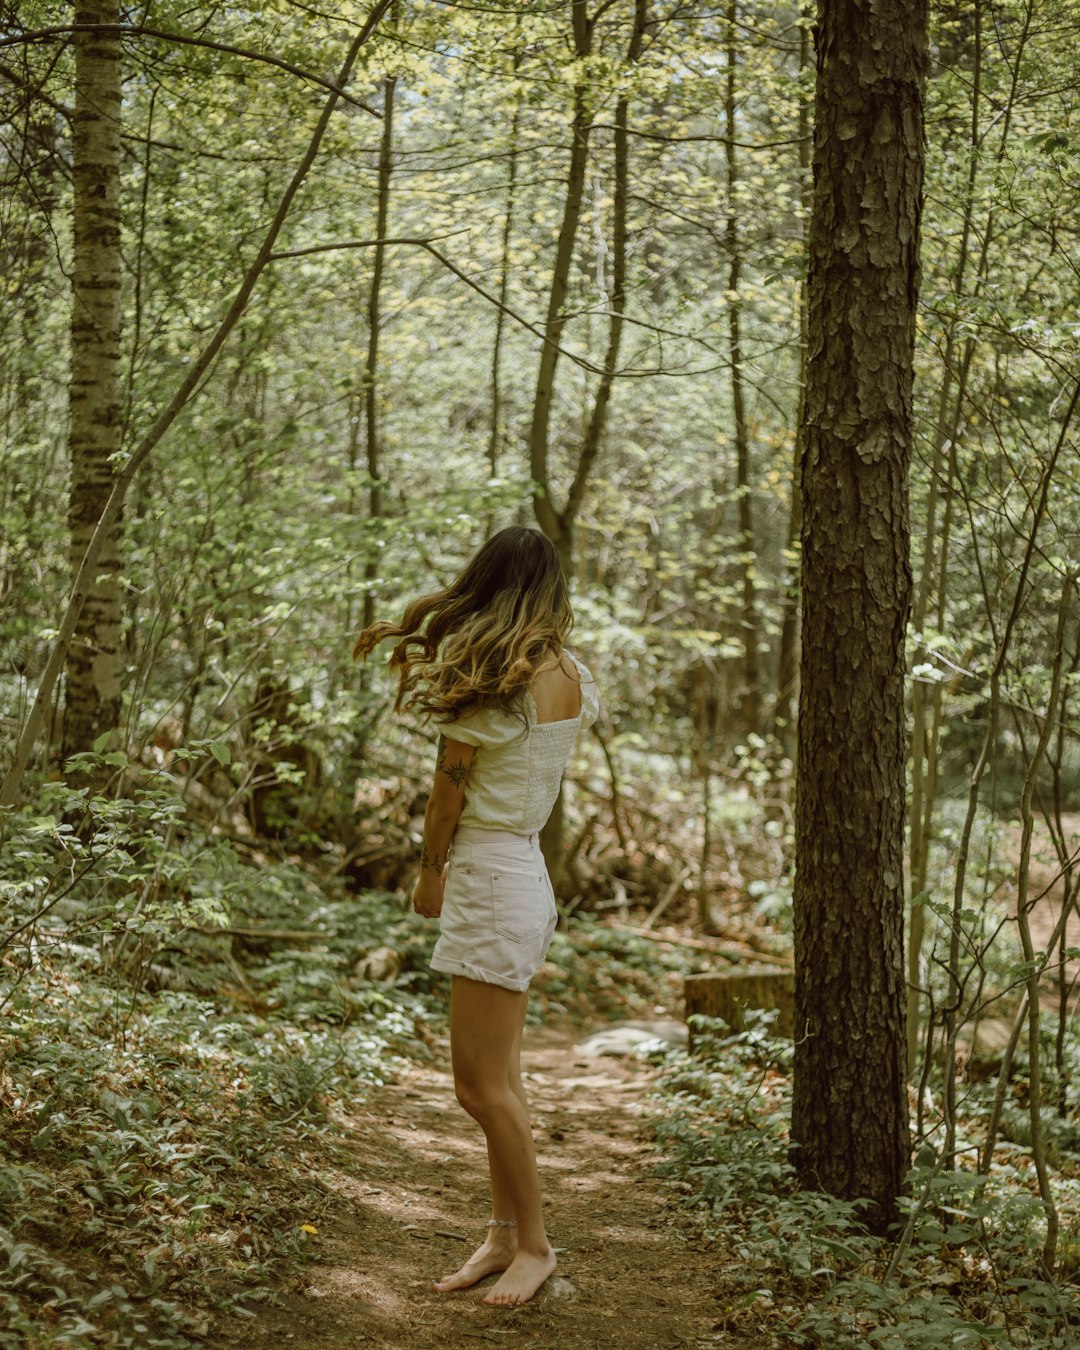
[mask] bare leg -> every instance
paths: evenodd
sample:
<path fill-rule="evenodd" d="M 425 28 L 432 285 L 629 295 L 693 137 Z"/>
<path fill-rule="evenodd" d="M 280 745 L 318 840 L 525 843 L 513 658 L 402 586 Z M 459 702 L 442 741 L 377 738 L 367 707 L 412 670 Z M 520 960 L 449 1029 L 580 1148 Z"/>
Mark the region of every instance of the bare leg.
<path fill-rule="evenodd" d="M 517 1250 L 517 1229 L 508 1227 L 490 1227 L 486 1239 L 457 1271 L 436 1282 L 434 1287 L 441 1292 L 450 1292 L 472 1286 L 489 1274 L 505 1271 L 512 1262 Z M 492 1219 L 514 1219 L 514 1212 L 510 1186 L 501 1172 L 498 1158 L 489 1140 L 487 1147 L 492 1197 Z M 507 1083 L 527 1112 L 528 1106 L 520 1073 L 520 1057 L 528 995 L 520 995 L 520 1009 L 507 1068 Z M 454 1005 L 452 996 L 452 1040 L 455 1034 Z"/>
<path fill-rule="evenodd" d="M 520 1059 L 528 995 L 521 995 L 520 1013 L 510 1052 L 507 1074 L 508 1086 L 521 1103 L 528 1120 L 529 1106 L 521 1076 Z M 509 1182 L 501 1173 L 499 1160 L 488 1141 L 488 1155 L 492 1194 L 492 1218 L 499 1219 L 515 1218 L 515 1214 Z M 508 1241 L 513 1249 L 517 1246 L 516 1229 L 501 1229 L 503 1243 Z M 492 1234 L 497 1237 L 500 1230 L 492 1229 Z"/>
<path fill-rule="evenodd" d="M 516 1218 L 517 1230 L 492 1229 L 493 1235 L 457 1274 L 435 1286 L 441 1290 L 464 1287 L 496 1269 L 506 1272 L 483 1301 L 493 1304 L 516 1305 L 530 1299 L 557 1266 L 544 1229 L 532 1136 L 519 1069 L 520 1040 L 527 995 L 455 976 L 451 1004 L 451 1038 L 455 1083 L 459 1103 L 481 1124 L 487 1140 L 492 1169 L 493 1201 L 497 1207 L 510 1206 L 507 1213 L 496 1211 L 495 1218 Z M 504 1238 L 508 1231 L 516 1231 L 516 1251 Z"/>

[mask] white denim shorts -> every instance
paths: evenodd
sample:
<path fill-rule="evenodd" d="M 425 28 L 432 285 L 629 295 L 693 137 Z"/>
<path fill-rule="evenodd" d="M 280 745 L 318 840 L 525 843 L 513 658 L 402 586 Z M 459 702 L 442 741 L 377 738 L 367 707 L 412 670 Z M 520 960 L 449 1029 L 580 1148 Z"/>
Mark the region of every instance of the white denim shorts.
<path fill-rule="evenodd" d="M 556 929 L 557 913 L 553 890 L 537 835 L 465 826 L 455 833 L 446 873 L 440 936 L 430 961 L 433 969 L 523 992 L 544 961 Z"/>

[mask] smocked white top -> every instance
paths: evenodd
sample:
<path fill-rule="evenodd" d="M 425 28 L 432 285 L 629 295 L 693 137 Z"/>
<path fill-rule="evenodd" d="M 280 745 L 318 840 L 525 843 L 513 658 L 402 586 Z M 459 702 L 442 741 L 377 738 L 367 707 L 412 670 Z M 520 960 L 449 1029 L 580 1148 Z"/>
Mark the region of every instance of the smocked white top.
<path fill-rule="evenodd" d="M 578 731 L 594 723 L 600 711 L 596 684 L 588 668 L 567 651 L 580 676 L 582 696 L 580 713 L 574 718 L 539 723 L 536 704 L 530 692 L 526 691 L 520 704 L 529 726 L 524 725 L 520 713 L 499 708 L 482 708 L 452 723 L 439 723 L 439 731 L 448 739 L 478 747 L 468 777 L 464 806 L 458 824 L 530 834 L 541 829 L 551 813 Z"/>

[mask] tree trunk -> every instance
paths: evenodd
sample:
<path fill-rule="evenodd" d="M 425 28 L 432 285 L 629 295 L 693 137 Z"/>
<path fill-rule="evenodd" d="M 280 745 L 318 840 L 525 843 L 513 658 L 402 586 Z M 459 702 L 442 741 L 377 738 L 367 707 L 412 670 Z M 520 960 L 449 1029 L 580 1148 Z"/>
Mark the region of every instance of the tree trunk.
<path fill-rule="evenodd" d="M 792 1135 L 801 1183 L 847 1198 L 866 1197 L 874 1203 L 868 1219 L 879 1231 L 894 1220 L 909 1156 L 905 1081 L 904 844 L 906 730 L 904 706 L 905 636 L 911 589 L 907 476 L 912 442 L 912 375 L 923 164 L 923 89 L 928 46 L 926 1 L 883 0 L 873 8 L 855 0 L 822 0 L 819 11 L 813 207 L 810 236 L 807 393 L 802 488 L 802 648 L 799 710 L 795 904 L 796 1038 Z"/>
<path fill-rule="evenodd" d="M 565 317 L 563 313 L 584 191 L 589 122 L 585 76 L 575 89 L 570 166 L 545 327 L 546 341 L 541 353 L 529 441 L 531 474 L 538 487 L 533 501 L 537 522 L 557 546 L 564 572 L 571 581 L 575 571 L 574 528 L 601 445 L 618 361 L 625 315 L 627 239 L 627 207 L 629 191 L 628 97 L 619 97 L 615 113 L 612 274 L 608 342 L 598 388 L 587 423 L 583 445 L 563 509 L 558 508 L 553 498 L 549 464 L 549 430 L 559 343 Z M 559 887 L 564 865 L 564 811 L 561 791 L 540 838 L 555 888 Z M 574 0 L 572 10 L 575 50 L 580 62 L 591 53 L 592 28 L 583 0 Z M 633 27 L 627 53 L 627 63 L 633 65 L 640 55 L 647 19 L 647 0 L 635 0 Z"/>
<path fill-rule="evenodd" d="M 574 109 L 571 127 L 571 150 L 561 224 L 557 243 L 544 332 L 545 341 L 541 349 L 529 436 L 530 474 L 537 485 L 534 508 L 538 525 L 558 547 L 572 570 L 572 553 L 562 536 L 570 530 L 553 499 L 549 468 L 549 432 L 561 333 L 566 320 L 564 309 L 583 199 L 588 152 L 589 114 L 587 106 L 587 85 L 583 74 L 574 91 Z M 575 56 L 583 62 L 591 52 L 592 26 L 587 14 L 585 0 L 572 0 L 572 21 Z"/>
<path fill-rule="evenodd" d="M 119 453 L 122 428 L 120 364 L 121 291 L 120 205 L 121 123 L 121 59 L 119 37 L 81 30 L 75 34 L 75 110 L 73 120 L 73 243 L 69 447 L 71 467 L 69 507 L 70 561 L 73 580 L 115 483 L 114 457 Z M 123 611 L 121 584 L 123 524 L 118 514 L 102 544 L 97 567 L 67 656 L 63 744 L 64 757 L 92 749 L 99 736 L 117 732 L 120 716 L 123 662 L 121 639 Z M 120 23 L 116 0 L 86 0 L 75 11 L 78 25 Z"/>
<path fill-rule="evenodd" d="M 745 731 L 760 730 L 760 678 L 758 648 L 759 640 L 755 587 L 755 561 L 750 474 L 750 453 L 742 365 L 740 285 L 742 262 L 736 195 L 740 181 L 736 144 L 737 64 L 737 0 L 729 0 L 727 11 L 728 37 L 727 43 L 725 113 L 727 213 L 725 240 L 728 257 L 728 318 L 739 525 L 739 568 L 742 598 L 739 637 L 744 651 L 739 694 L 742 724 Z"/>
<path fill-rule="evenodd" d="M 488 457 L 490 472 L 493 478 L 498 475 L 500 451 L 505 435 L 502 393 L 502 353 L 511 268 L 511 244 L 516 202 L 520 130 L 521 100 L 515 98 L 511 123 L 503 227 L 501 241 L 498 304 L 491 365 L 491 406 Z M 517 51 L 513 59 L 513 69 L 516 76 L 523 59 L 523 52 Z M 493 522 L 489 521 L 488 534 L 492 532 Z"/>
<path fill-rule="evenodd" d="M 382 516 L 384 507 L 378 417 L 377 375 L 381 316 L 381 288 L 385 262 L 385 244 L 377 242 L 375 247 L 367 310 L 368 344 L 363 381 L 365 438 L 369 484 L 369 520 L 374 523 Z M 383 121 L 379 155 L 375 237 L 380 242 L 387 237 L 394 127 L 393 122 L 396 76 L 386 78 L 384 90 Z M 364 575 L 363 626 L 368 628 L 375 620 L 374 584 L 377 578 L 379 555 L 373 538 L 368 544 Z"/>
<path fill-rule="evenodd" d="M 785 587 L 783 599 L 776 697 L 772 723 L 785 755 L 795 761 L 795 710 L 798 696 L 799 594 L 797 551 L 801 533 L 802 513 L 800 471 L 804 446 L 804 423 L 807 353 L 807 286 L 804 278 L 799 297 L 799 394 L 796 420 L 792 494 L 785 551 Z M 798 121 L 799 141 L 800 196 L 803 208 L 802 230 L 804 249 L 809 249 L 808 225 L 812 195 L 811 162 L 811 106 L 809 97 L 800 97 Z M 800 74 L 809 67 L 811 56 L 810 32 L 806 21 L 800 27 Z"/>
<path fill-rule="evenodd" d="M 791 1038 L 793 1029 L 794 995 L 793 975 L 790 970 L 755 967 L 692 975 L 684 978 L 685 1017 L 700 1015 L 723 1020 L 734 1033 L 744 1030 L 746 1025 L 745 1010 L 778 1011 L 773 1028 L 776 1035 Z M 691 1031 L 690 1044 L 695 1039 Z"/>
<path fill-rule="evenodd" d="M 538 488 L 533 499 L 536 518 L 541 529 L 556 545 L 568 582 L 574 574 L 573 523 L 553 500 L 549 463 L 549 429 L 560 338 L 565 319 L 563 312 L 584 193 L 589 123 L 586 102 L 586 87 L 583 81 L 575 86 L 574 111 L 571 129 L 571 151 L 563 213 L 556 253 L 544 332 L 546 340 L 541 350 L 529 437 L 530 473 Z M 559 888 L 564 870 L 564 796 L 561 790 L 541 834 L 541 844 L 555 890 Z M 591 29 L 583 0 L 573 0 L 573 22 L 575 47 L 579 60 L 588 55 L 591 44 Z"/>

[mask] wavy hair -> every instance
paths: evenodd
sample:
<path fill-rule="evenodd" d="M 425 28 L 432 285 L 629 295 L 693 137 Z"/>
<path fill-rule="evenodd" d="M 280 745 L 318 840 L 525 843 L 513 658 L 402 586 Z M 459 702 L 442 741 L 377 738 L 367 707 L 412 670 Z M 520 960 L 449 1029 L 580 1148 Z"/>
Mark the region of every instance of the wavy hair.
<path fill-rule="evenodd" d="M 555 546 L 541 531 L 532 528 L 512 526 L 493 534 L 448 587 L 409 603 L 399 623 L 377 622 L 359 634 L 353 650 L 353 659 L 366 658 L 380 642 L 397 638 L 388 663 L 400 675 L 394 710 L 415 709 L 449 722 L 488 705 L 511 709 L 539 671 L 555 667 L 561 659 L 564 641 L 574 623 L 567 587 Z"/>

